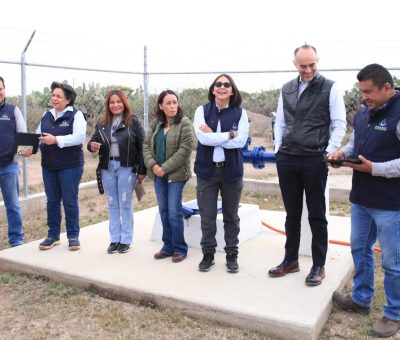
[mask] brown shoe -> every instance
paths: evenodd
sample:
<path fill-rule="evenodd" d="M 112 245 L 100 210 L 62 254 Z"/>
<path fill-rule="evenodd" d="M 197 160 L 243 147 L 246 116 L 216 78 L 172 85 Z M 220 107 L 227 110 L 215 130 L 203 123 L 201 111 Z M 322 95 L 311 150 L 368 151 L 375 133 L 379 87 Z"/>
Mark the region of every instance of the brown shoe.
<path fill-rule="evenodd" d="M 168 257 L 172 256 L 172 254 L 168 254 L 164 252 L 161 249 L 160 251 L 154 254 L 154 259 L 160 260 L 158 259 L 164 259 Z"/>
<path fill-rule="evenodd" d="M 353 301 L 350 294 L 346 294 L 344 295 L 338 292 L 334 292 L 333 296 L 333 300 L 334 302 L 340 309 L 359 313 L 363 315 L 368 315 L 370 311 L 370 308 L 358 304 Z"/>
<path fill-rule="evenodd" d="M 388 317 L 383 316 L 380 320 L 375 323 L 372 330 L 374 334 L 380 337 L 389 337 L 395 335 L 398 331 L 400 327 L 400 320 L 393 320 L 386 318 Z"/>
<path fill-rule="evenodd" d="M 325 278 L 325 273 L 324 266 L 313 266 L 310 271 L 310 272 L 307 276 L 305 282 L 306 285 L 311 286 L 316 286 L 321 284 L 323 279 Z"/>
<path fill-rule="evenodd" d="M 280 277 L 284 276 L 289 273 L 292 273 L 300 271 L 299 264 L 297 260 L 295 261 L 290 262 L 290 263 L 285 260 L 281 263 L 281 264 L 276 267 L 273 268 L 268 271 L 269 276 L 274 277 Z"/>
<path fill-rule="evenodd" d="M 174 263 L 178 263 L 184 260 L 186 257 L 185 255 L 178 253 L 174 253 L 172 256 L 172 262 Z"/>

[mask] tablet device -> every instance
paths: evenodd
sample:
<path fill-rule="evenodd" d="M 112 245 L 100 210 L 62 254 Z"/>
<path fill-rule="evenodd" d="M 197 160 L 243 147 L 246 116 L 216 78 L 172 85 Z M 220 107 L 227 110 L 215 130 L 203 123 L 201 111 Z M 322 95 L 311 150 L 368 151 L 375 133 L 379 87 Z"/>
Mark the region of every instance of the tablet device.
<path fill-rule="evenodd" d="M 333 165 L 341 165 L 346 162 L 349 163 L 357 164 L 361 164 L 362 162 L 361 160 L 356 158 L 357 159 L 325 159 L 326 162 Z"/>
<path fill-rule="evenodd" d="M 40 134 L 28 133 L 17 132 L 15 135 L 15 153 L 20 154 L 24 151 L 26 147 L 32 147 L 32 154 L 36 154 L 38 149 L 39 141 Z"/>

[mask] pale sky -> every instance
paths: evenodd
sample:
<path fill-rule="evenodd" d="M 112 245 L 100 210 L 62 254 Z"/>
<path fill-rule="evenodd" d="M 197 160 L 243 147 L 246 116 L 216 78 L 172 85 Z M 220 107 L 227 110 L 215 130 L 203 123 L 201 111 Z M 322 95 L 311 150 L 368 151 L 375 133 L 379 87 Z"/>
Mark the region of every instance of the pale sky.
<path fill-rule="evenodd" d="M 37 31 L 26 55 L 26 61 L 33 63 L 143 72 L 143 45 L 148 47 L 148 72 L 218 71 L 294 70 L 292 61 L 294 48 L 306 42 L 315 46 L 320 54 L 319 69 L 360 68 L 374 61 L 388 67 L 400 67 L 400 38 L 397 30 L 400 5 L 399 0 L 339 0 L 335 1 L 313 0 L 277 0 L 273 1 L 251 0 L 203 0 L 199 1 L 179 0 L 141 0 L 87 1 L 83 0 L 51 1 L 14 0 L 4 2 L 1 6 L 2 18 L 0 22 L 0 60 L 19 61 L 23 50 L 32 32 Z M 157 91 L 166 87 L 175 89 L 190 86 L 204 87 L 211 83 L 216 75 L 194 76 L 150 76 L 150 90 Z M 233 75 L 239 88 L 249 91 L 279 87 L 296 74 L 278 75 Z M 111 75 L 111 82 L 118 83 L 118 75 Z M 341 78 L 339 73 L 328 76 Z M 3 74 L 3 64 L 0 64 L 0 74 Z M 137 76 L 137 83 L 141 83 L 141 76 Z"/>

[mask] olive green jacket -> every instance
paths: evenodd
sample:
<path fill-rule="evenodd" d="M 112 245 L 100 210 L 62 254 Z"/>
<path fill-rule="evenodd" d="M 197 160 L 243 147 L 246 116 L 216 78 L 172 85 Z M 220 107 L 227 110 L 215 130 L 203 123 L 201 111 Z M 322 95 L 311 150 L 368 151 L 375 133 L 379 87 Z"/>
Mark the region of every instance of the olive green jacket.
<path fill-rule="evenodd" d="M 170 128 L 167 134 L 166 143 L 166 161 L 162 164 L 160 164 L 168 177 L 169 181 L 187 180 L 192 176 L 191 169 L 190 156 L 192 152 L 194 144 L 194 134 L 192 124 L 189 118 L 183 117 L 180 123 L 175 124 L 173 119 L 170 122 Z M 150 129 L 143 144 L 143 156 L 149 178 L 154 179 L 155 176 L 152 170 L 152 168 L 157 162 L 155 158 L 154 143 L 154 137 L 162 126 L 161 121 Z"/>

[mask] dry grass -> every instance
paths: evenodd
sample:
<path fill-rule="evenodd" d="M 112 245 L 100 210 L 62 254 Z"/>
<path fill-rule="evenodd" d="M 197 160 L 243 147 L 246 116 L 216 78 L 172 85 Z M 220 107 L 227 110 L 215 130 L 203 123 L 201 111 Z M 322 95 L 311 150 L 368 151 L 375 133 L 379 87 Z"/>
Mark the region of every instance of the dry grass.
<path fill-rule="evenodd" d="M 201 320 L 196 320 L 185 316 L 174 310 L 160 310 L 138 305 L 109 300 L 79 289 L 58 284 L 39 277 L 29 277 L 24 275 L 0 273 L 0 291 L 2 298 L 2 312 L 0 316 L 0 339 L 101 339 L 213 339 L 268 339 L 262 335 L 233 328 L 226 327 Z"/>
<path fill-rule="evenodd" d="M 229 327 L 205 320 L 190 318 L 175 310 L 166 310 L 154 309 L 154 306 L 144 306 L 105 299 L 90 292 L 56 283 L 40 277 L 6 273 L 0 273 L 0 291 L 1 301 L 0 326 L 0 339 L 50 339 L 54 338 L 71 339 L 104 339 L 112 337 L 118 339 L 274 339 L 264 335 L 241 329 Z M 376 267 L 376 295 L 373 303 L 371 316 L 366 317 L 340 311 L 334 309 L 321 334 L 320 339 L 372 339 L 370 331 L 373 321 L 381 316 L 385 299 L 382 285 L 383 279 L 379 256 L 377 256 Z M 80 203 L 82 227 L 108 219 L 105 196 L 98 195 Z M 45 237 L 47 232 L 46 213 L 42 211 L 24 217 L 25 233 L 26 242 Z M 283 204 L 280 197 L 244 192 L 242 196 L 242 202 L 258 204 L 261 209 L 276 210 L 283 210 Z M 41 175 L 38 158 L 30 160 L 29 175 L 32 190 L 41 191 Z M 141 202 L 134 202 L 135 211 L 145 209 L 156 204 L 152 183 L 145 181 L 146 195 Z M 246 177 L 264 179 L 275 175 L 275 166 L 268 165 L 263 171 L 255 170 L 246 165 Z M 94 179 L 94 169 L 98 159 L 87 154 L 84 179 Z M 349 216 L 349 204 L 332 203 L 330 207 L 332 215 Z M 0 225 L 0 249 L 7 248 L 6 225 L 3 221 Z M 184 193 L 184 201 L 195 199 L 195 189 L 186 185 Z M 258 138 L 253 144 L 266 145 L 264 138 Z M 350 284 L 346 289 L 351 290 Z"/>
<path fill-rule="evenodd" d="M 61 338 L 68 339 L 77 338 L 104 339 L 112 337 L 118 339 L 236 339 L 274 339 L 264 335 L 242 329 L 232 328 L 205 320 L 200 320 L 188 317 L 175 310 L 164 310 L 156 309 L 152 306 L 144 306 L 105 299 L 92 293 L 77 288 L 55 283 L 44 278 L 19 274 L 0 273 L 0 293 L 3 313 L 0 313 L 0 339 L 22 339 L 27 338 L 40 339 Z M 80 202 L 81 218 L 81 228 L 107 219 L 106 198 L 100 195 Z M 25 217 L 25 238 L 26 242 L 45 237 L 47 230 L 44 211 Z M 146 194 L 141 202 L 134 202 L 135 210 L 138 211 L 155 205 L 156 200 L 151 182 L 145 181 Z M 195 196 L 195 189 L 187 186 L 184 195 L 184 200 L 192 200 Z M 0 249 L 6 249 L 6 226 L 2 224 Z"/>

